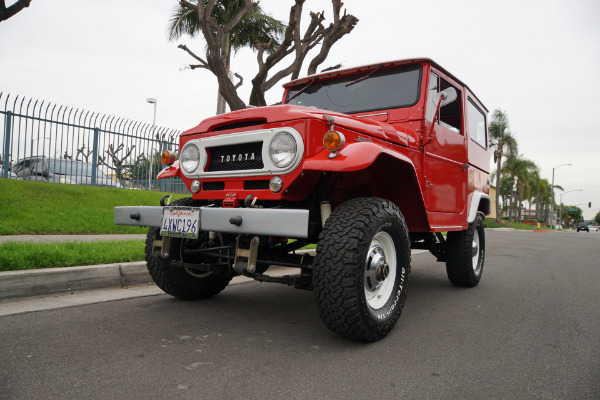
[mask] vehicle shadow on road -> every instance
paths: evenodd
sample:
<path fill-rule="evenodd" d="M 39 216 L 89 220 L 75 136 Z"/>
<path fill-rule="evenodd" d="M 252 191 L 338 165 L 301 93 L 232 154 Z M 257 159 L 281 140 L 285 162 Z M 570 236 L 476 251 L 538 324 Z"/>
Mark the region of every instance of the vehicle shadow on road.
<path fill-rule="evenodd" d="M 356 343 L 340 337 L 327 329 L 319 317 L 312 292 L 283 285 L 268 283 L 249 282 L 230 286 L 214 298 L 194 302 L 182 301 L 166 295 L 154 298 L 152 302 L 144 302 L 144 306 L 152 309 L 151 314 L 167 325 L 182 325 L 191 330 L 207 330 L 211 335 L 226 334 L 251 340 L 269 337 L 269 340 L 280 341 L 283 337 L 287 343 L 291 340 L 301 343 L 331 343 L 331 341 L 349 344 Z M 450 299 L 465 290 L 451 285 L 446 276 L 444 263 L 436 263 L 433 257 L 424 257 L 413 261 L 413 269 L 410 277 L 407 304 L 411 309 L 411 313 L 427 313 L 427 307 L 423 308 L 419 305 L 438 301 L 442 298 Z"/>

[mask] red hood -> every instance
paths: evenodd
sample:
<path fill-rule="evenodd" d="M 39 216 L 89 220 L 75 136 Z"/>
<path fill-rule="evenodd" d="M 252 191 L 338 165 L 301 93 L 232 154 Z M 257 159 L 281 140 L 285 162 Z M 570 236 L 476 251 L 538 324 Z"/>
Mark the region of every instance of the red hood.
<path fill-rule="evenodd" d="M 416 143 L 416 138 L 407 132 L 399 131 L 391 125 L 386 123 L 362 118 L 357 118 L 347 114 L 313 108 L 285 104 L 272 106 L 248 108 L 212 117 L 204 120 L 196 127 L 182 133 L 182 136 L 212 132 L 220 130 L 239 128 L 308 118 L 317 119 L 325 121 L 324 115 L 328 115 L 334 118 L 334 126 L 340 126 L 364 134 L 407 145 Z"/>

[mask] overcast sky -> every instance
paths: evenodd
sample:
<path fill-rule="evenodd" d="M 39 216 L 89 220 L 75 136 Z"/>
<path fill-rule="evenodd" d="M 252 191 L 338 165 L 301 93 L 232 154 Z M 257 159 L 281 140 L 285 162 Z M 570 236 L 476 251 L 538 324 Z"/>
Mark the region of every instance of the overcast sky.
<path fill-rule="evenodd" d="M 384 0 L 375 1 L 345 0 L 345 9 L 360 19 L 356 28 L 334 46 L 323 68 L 342 62 L 345 67 L 387 60 L 420 57 L 431 57 L 454 74 L 471 88 L 491 112 L 499 107 L 506 111 L 521 154 L 537 163 L 543 177 L 551 181 L 553 167 L 567 163 L 573 164 L 555 170 L 555 182 L 567 191 L 581 189 L 563 196 L 564 204 L 582 204 L 585 219 L 591 219 L 600 209 L 600 129 L 595 121 L 600 109 L 600 85 L 593 75 L 600 71 L 600 0 L 543 1 L 425 0 L 418 1 Z M 152 106 L 146 103 L 147 96 L 157 98 L 157 125 L 184 130 L 195 126 L 204 118 L 215 115 L 217 82 L 208 71 L 183 69 L 192 59 L 176 46 L 182 42 L 201 53 L 204 45 L 201 38 L 184 38 L 173 43 L 166 40 L 167 21 L 177 2 L 172 0 L 123 1 L 33 0 L 30 7 L 0 25 L 0 91 L 30 97 L 140 121 L 152 122 Z M 254 54 L 247 50 L 238 53 L 232 63 L 233 70 L 243 76 L 246 82 L 241 91 L 243 100 L 248 101 L 250 81 L 256 71 Z M 262 9 L 276 18 L 287 21 L 292 0 L 260 0 Z M 330 0 L 306 0 L 304 22 L 308 21 L 308 11 L 324 11 L 329 22 L 332 14 Z M 269 103 L 279 101 L 282 94 L 281 84 L 267 94 Z"/>

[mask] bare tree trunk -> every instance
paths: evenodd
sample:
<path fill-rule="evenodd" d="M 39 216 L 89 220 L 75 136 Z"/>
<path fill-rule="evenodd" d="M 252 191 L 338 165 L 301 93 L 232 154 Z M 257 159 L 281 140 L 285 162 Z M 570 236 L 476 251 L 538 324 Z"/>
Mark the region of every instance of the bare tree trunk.
<path fill-rule="evenodd" d="M 521 190 L 517 185 L 517 198 L 515 199 L 515 203 L 517 203 L 517 211 L 516 209 L 517 222 L 521 222 L 521 210 L 523 207 L 523 201 L 521 198 Z"/>
<path fill-rule="evenodd" d="M 500 187 L 501 173 L 501 160 L 502 154 L 501 150 L 496 150 L 498 153 L 497 163 L 496 176 L 496 221 L 498 222 L 500 221 L 499 204 Z"/>
<path fill-rule="evenodd" d="M 508 216 L 509 222 L 512 222 L 513 220 L 513 191 L 511 186 L 511 190 L 509 198 L 509 209 Z"/>
<path fill-rule="evenodd" d="M 217 96 L 217 107 L 216 114 L 218 115 L 222 114 L 226 112 L 226 104 L 225 100 L 218 91 Z"/>

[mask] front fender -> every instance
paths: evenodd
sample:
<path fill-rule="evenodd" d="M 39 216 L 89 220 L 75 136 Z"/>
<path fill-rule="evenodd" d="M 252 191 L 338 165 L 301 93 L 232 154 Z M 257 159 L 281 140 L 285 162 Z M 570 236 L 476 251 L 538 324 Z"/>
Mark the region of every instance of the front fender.
<path fill-rule="evenodd" d="M 180 176 L 180 173 L 179 160 L 177 160 L 169 167 L 167 167 L 160 171 L 156 178 L 157 180 L 171 177 L 175 177 Z"/>
<path fill-rule="evenodd" d="M 387 154 L 395 158 L 403 161 L 413 166 L 412 161 L 407 157 L 397 152 L 390 150 L 375 143 L 369 142 L 358 142 L 345 145 L 343 149 L 338 152 L 336 157 L 331 159 L 327 157 L 331 154 L 328 150 L 323 150 L 313 157 L 304 160 L 303 169 L 306 170 L 349 172 L 356 171 L 368 168 L 382 154 Z"/>

